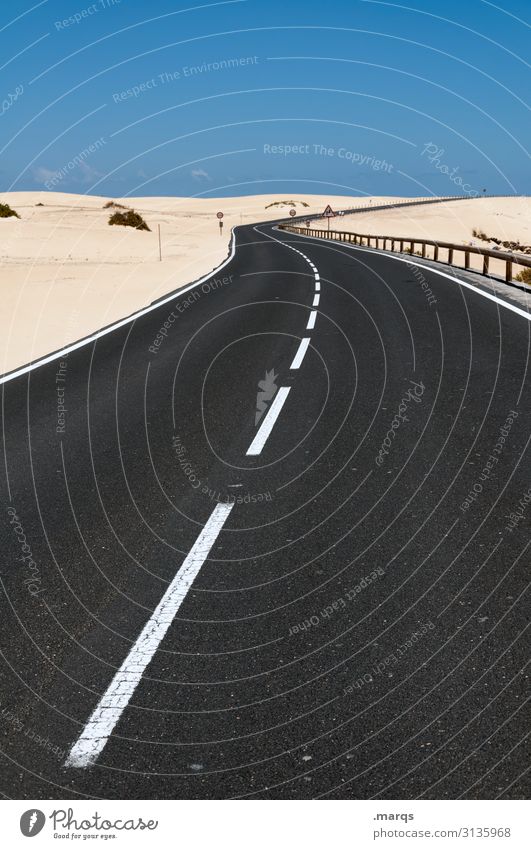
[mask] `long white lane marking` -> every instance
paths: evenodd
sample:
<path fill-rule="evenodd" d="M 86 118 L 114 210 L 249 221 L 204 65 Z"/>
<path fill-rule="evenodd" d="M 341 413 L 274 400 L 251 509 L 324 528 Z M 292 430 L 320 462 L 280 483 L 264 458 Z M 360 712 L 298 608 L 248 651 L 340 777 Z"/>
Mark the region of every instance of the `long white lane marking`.
<path fill-rule="evenodd" d="M 312 306 L 314 306 L 314 307 L 319 305 L 320 297 L 319 293 L 314 296 L 314 298 Z"/>
<path fill-rule="evenodd" d="M 307 327 L 306 329 L 312 329 L 315 327 L 315 323 L 317 314 L 317 310 L 312 310 L 309 317 Z"/>
<path fill-rule="evenodd" d="M 280 413 L 290 391 L 290 387 L 280 387 L 263 421 L 246 454 L 255 456 L 260 454 L 265 444 Z"/>
<path fill-rule="evenodd" d="M 307 350 L 310 343 L 310 337 L 306 337 L 301 339 L 299 347 L 297 352 L 290 367 L 291 370 L 298 369 L 302 362 Z"/>
<path fill-rule="evenodd" d="M 81 735 L 73 746 L 65 763 L 65 767 L 86 768 L 97 760 L 141 679 L 144 672 L 165 635 L 219 534 L 234 505 L 230 503 L 217 505 L 188 555 L 105 693 L 89 719 Z"/>

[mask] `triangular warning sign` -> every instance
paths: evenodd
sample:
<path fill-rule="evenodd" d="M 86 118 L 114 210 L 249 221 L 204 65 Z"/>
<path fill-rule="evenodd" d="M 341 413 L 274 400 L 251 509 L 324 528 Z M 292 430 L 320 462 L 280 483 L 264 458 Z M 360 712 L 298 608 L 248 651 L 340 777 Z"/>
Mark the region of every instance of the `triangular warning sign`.
<path fill-rule="evenodd" d="M 327 205 L 323 214 L 324 216 L 329 217 L 335 216 L 335 214 L 330 205 Z"/>

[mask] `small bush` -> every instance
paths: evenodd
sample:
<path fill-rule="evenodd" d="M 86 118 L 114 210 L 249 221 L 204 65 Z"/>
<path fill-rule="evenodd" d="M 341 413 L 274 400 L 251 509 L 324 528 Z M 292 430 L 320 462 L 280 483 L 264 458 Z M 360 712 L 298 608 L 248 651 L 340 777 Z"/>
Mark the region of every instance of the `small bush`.
<path fill-rule="evenodd" d="M 299 203 L 304 207 L 308 207 L 309 205 L 308 203 L 303 201 L 287 200 L 279 201 L 270 203 L 265 206 L 265 209 L 278 206 L 282 206 L 287 205 L 292 207 L 296 207 L 297 203 Z"/>
<path fill-rule="evenodd" d="M 43 207 L 44 205 L 43 203 L 39 202 L 36 205 L 36 207 Z"/>
<path fill-rule="evenodd" d="M 113 201 L 108 201 L 104 206 L 103 208 L 106 209 L 114 208 L 119 209 L 127 209 L 127 207 L 123 205 Z"/>
<path fill-rule="evenodd" d="M 0 203 L 0 218 L 16 217 L 20 218 L 17 212 L 12 209 L 8 204 L 4 204 Z"/>
<path fill-rule="evenodd" d="M 485 234 L 485 232 L 480 230 L 476 228 L 473 228 L 472 232 L 473 236 L 481 240 L 482 241 L 490 241 L 489 237 Z"/>
<path fill-rule="evenodd" d="M 525 268 L 515 276 L 515 280 L 526 283 L 531 285 L 531 268 Z"/>
<path fill-rule="evenodd" d="M 126 212 L 115 212 L 109 219 L 109 225 L 117 225 L 121 226 L 132 227 L 138 230 L 150 231 L 150 229 L 140 214 L 136 213 L 133 209 Z"/>

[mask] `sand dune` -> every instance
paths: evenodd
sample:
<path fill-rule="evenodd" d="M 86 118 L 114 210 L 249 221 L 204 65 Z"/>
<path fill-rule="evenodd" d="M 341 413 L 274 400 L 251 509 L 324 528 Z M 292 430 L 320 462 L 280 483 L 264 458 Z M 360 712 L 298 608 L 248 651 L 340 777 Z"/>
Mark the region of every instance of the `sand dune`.
<path fill-rule="evenodd" d="M 271 195 L 218 199 L 169 198 L 161 197 L 115 199 L 141 212 L 151 229 L 151 233 L 108 225 L 109 210 L 103 208 L 109 198 L 44 192 L 22 192 L 0 195 L 0 202 L 9 203 L 22 217 L 0 219 L 3 310 L 1 324 L 3 347 L 0 358 L 0 373 L 4 373 L 59 348 L 133 312 L 165 294 L 213 270 L 227 255 L 231 228 L 238 224 L 269 220 L 284 216 L 290 204 L 270 206 L 279 201 L 294 200 L 297 214 L 321 212 L 328 201 L 337 209 L 399 200 L 395 198 L 371 198 L 325 197 L 318 195 Z M 396 235 L 414 235 L 456 241 L 472 241 L 472 227 L 479 227 L 488 234 L 531 244 L 529 198 L 463 201 L 430 207 L 371 212 L 333 219 L 333 228 Z M 157 225 L 161 225 L 163 261 L 159 262 Z M 220 236 L 216 211 L 224 211 L 224 228 Z"/>
<path fill-rule="evenodd" d="M 3 304 L 1 326 L 3 345 L 0 357 L 0 373 L 4 373 L 53 351 L 135 311 L 167 293 L 206 274 L 221 263 L 228 253 L 231 228 L 241 223 L 269 220 L 286 215 L 291 204 L 269 206 L 281 200 L 294 200 L 297 213 L 322 211 L 328 200 L 338 208 L 364 203 L 358 198 L 287 195 L 268 195 L 219 199 L 204 199 L 159 197 L 116 199 L 120 203 L 133 207 L 143 215 L 152 231 L 147 233 L 108 225 L 110 211 L 103 208 L 110 198 L 45 192 L 17 192 L 0 195 L 0 202 L 7 203 L 20 214 L 20 218 L 0 219 L 0 256 Z M 161 228 L 163 261 L 159 263 L 158 224 Z M 224 211 L 224 226 L 221 236 L 216 213 Z"/>
<path fill-rule="evenodd" d="M 507 241 L 515 241 L 527 246 L 531 246 L 531 197 L 507 197 L 503 198 L 481 198 L 445 202 L 426 206 L 383 210 L 374 212 L 369 210 L 361 215 L 340 216 L 331 220 L 331 229 L 370 235 L 413 237 L 502 250 L 496 243 L 478 238 L 473 235 L 474 230 L 480 231 L 485 235 Z M 504 275 L 504 263 L 491 261 L 491 273 Z M 471 268 L 481 269 L 482 258 L 471 256 Z M 455 254 L 456 262 L 461 263 L 462 255 Z M 312 227 L 323 227 L 317 221 Z M 432 255 L 428 249 L 428 256 Z"/>
<path fill-rule="evenodd" d="M 479 240 L 473 236 L 473 229 L 481 230 L 487 235 L 531 245 L 531 197 L 522 197 L 486 198 L 452 201 L 421 207 L 390 209 L 374 212 L 368 211 L 361 217 L 357 215 L 345 216 L 334 219 L 333 227 L 354 232 L 415 237 L 488 246 L 486 242 Z"/>

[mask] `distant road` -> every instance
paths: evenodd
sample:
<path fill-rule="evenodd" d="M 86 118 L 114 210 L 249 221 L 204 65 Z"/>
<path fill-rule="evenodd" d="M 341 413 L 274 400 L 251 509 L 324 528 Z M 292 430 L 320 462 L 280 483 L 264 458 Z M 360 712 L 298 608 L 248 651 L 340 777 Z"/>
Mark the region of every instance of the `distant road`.
<path fill-rule="evenodd" d="M 370 204 L 366 206 L 356 207 L 334 211 L 343 215 L 347 215 L 391 209 L 413 206 L 419 206 L 423 205 L 445 203 L 463 200 L 472 200 L 486 197 L 491 198 L 499 196 L 487 195 L 481 195 L 477 198 L 473 198 L 463 195 L 452 197 L 439 197 L 417 200 L 416 199 L 375 205 Z M 291 219 L 283 219 L 283 221 L 291 221 L 291 223 L 307 220 L 320 220 L 324 216 L 317 214 L 309 215 L 295 216 Z"/>
<path fill-rule="evenodd" d="M 0 693 L 3 794 L 13 798 L 522 798 L 524 790 L 524 684 L 527 568 L 529 539 L 531 386 L 528 375 L 530 316 L 507 299 L 396 257 L 285 233 L 267 224 L 237 228 L 234 256 L 219 272 L 91 343 L 3 384 L 2 653 Z"/>

